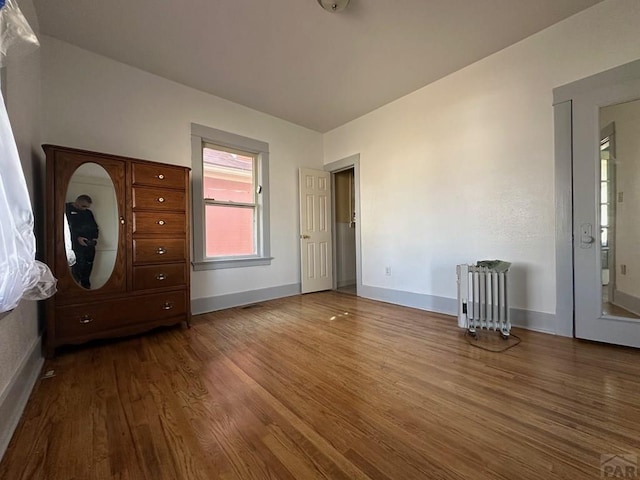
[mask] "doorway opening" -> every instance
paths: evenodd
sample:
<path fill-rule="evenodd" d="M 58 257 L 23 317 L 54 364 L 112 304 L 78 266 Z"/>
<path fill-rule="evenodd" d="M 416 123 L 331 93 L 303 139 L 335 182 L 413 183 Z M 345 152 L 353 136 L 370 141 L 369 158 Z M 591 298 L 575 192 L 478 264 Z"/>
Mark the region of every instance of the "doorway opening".
<path fill-rule="evenodd" d="M 331 172 L 332 193 L 333 261 L 333 290 L 357 296 L 361 282 L 360 243 L 360 218 L 359 173 L 359 153 L 341 160 L 325 165 L 325 171 Z"/>
<path fill-rule="evenodd" d="M 354 169 L 353 167 L 333 173 L 334 193 L 334 233 L 335 237 L 334 246 L 335 267 L 334 271 L 336 288 L 340 292 L 357 295 L 356 257 L 355 253 L 356 237 L 355 232 L 356 222 Z"/>

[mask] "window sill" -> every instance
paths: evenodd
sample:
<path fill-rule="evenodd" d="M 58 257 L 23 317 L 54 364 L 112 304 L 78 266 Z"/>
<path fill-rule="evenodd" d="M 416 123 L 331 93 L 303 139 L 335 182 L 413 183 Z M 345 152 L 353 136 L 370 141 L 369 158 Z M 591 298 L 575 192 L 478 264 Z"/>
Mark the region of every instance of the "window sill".
<path fill-rule="evenodd" d="M 259 266 L 270 265 L 273 257 L 251 257 L 249 258 L 237 258 L 231 259 L 207 260 L 192 262 L 193 268 L 194 271 L 215 270 L 222 269 L 235 268 Z"/>

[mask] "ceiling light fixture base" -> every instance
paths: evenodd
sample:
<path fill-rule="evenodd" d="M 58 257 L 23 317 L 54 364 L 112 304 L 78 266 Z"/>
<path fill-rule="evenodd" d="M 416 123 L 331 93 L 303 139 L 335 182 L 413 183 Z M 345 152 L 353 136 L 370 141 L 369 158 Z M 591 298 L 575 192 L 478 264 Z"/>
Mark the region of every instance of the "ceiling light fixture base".
<path fill-rule="evenodd" d="M 350 0 L 317 0 L 318 4 L 324 9 L 332 13 L 338 12 L 344 10 L 348 5 Z"/>

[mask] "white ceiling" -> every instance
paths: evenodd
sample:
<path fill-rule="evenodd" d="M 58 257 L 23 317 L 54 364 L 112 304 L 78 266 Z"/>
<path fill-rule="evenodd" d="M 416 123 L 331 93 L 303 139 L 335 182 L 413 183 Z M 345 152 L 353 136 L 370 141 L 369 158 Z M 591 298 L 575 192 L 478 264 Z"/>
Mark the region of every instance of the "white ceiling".
<path fill-rule="evenodd" d="M 325 12 L 314 0 L 191 0 L 182 2 L 154 0 L 34 0 L 42 33 L 186 85 L 321 132 L 335 128 L 506 47 L 602 0 L 352 0 L 346 10 L 338 13 Z"/>

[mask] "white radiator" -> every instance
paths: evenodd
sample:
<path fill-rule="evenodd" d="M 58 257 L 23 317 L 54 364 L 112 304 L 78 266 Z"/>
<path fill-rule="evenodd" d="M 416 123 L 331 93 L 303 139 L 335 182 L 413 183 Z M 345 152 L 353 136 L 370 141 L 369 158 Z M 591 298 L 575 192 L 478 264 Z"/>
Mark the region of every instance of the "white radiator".
<path fill-rule="evenodd" d="M 507 275 L 508 271 L 497 271 L 486 267 L 463 264 L 457 266 L 458 288 L 458 325 L 462 328 L 466 328 L 471 335 L 475 335 L 477 329 L 488 329 L 500 332 L 504 338 L 509 337 L 511 326 L 508 300 Z"/>

